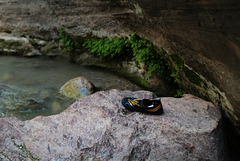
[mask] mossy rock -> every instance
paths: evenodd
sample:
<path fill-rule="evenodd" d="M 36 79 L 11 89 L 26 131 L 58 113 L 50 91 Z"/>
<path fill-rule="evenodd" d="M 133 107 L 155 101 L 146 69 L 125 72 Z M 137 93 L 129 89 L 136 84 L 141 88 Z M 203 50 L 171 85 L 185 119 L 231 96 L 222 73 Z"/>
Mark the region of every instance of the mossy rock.
<path fill-rule="evenodd" d="M 94 85 L 87 79 L 83 77 L 78 77 L 73 79 L 72 79 L 66 83 L 66 84 L 62 86 L 59 92 L 61 94 L 65 95 L 67 97 L 75 99 L 78 99 L 91 94 L 94 93 L 95 89 Z"/>

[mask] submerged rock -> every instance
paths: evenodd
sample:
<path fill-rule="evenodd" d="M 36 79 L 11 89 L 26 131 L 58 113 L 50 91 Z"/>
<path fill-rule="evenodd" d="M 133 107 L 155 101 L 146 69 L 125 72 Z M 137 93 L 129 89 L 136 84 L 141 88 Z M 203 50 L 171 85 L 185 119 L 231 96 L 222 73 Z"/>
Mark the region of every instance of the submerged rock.
<path fill-rule="evenodd" d="M 66 84 L 62 86 L 59 93 L 64 95 L 70 98 L 78 99 L 91 94 L 94 93 L 94 89 L 95 89 L 94 85 L 87 79 L 83 77 L 79 77 L 72 79 L 66 83 Z"/>
<path fill-rule="evenodd" d="M 29 112 L 38 110 L 42 110 L 45 106 L 40 102 L 33 99 L 26 99 L 28 100 L 24 100 L 15 104 L 15 105 L 17 108 L 18 109 L 21 111 Z"/>
<path fill-rule="evenodd" d="M 23 122 L 15 118 L 0 118 L 0 158 L 13 158 L 23 159 L 23 155 L 30 159 L 53 160 L 224 160 L 222 130 L 221 115 L 217 107 L 210 103 L 190 95 L 186 95 L 182 98 L 161 98 L 164 109 L 164 114 L 157 116 L 148 115 L 134 112 L 126 112 L 121 103 L 121 98 L 130 96 L 142 98 L 152 99 L 156 97 L 153 93 L 146 91 L 130 92 L 132 91 L 109 90 L 111 91 L 101 91 L 78 100 L 66 110 L 60 114 L 46 117 L 40 116 L 28 121 Z"/>

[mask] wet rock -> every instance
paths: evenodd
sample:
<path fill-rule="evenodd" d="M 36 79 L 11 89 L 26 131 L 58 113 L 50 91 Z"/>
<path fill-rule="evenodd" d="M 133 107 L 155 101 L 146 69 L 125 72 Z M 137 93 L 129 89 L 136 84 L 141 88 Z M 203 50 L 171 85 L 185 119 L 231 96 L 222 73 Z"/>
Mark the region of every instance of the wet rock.
<path fill-rule="evenodd" d="M 164 115 L 156 116 L 133 112 L 125 112 L 124 108 L 121 104 L 121 98 L 129 96 L 152 99 L 156 97 L 153 93 L 146 91 L 130 92 L 132 91 L 109 90 L 111 91 L 101 91 L 78 100 L 66 110 L 60 114 L 46 117 L 40 116 L 34 119 L 24 122 L 20 121 L 15 118 L 0 118 L 0 151 L 3 156 L 21 158 L 23 153 L 28 154 L 28 157 L 44 160 L 224 160 L 221 118 L 219 110 L 213 104 L 190 95 L 186 95 L 182 98 L 161 98 L 164 109 Z M 17 145 L 24 145 L 22 149 Z"/>
<path fill-rule="evenodd" d="M 15 77 L 11 74 L 9 73 L 3 73 L 1 77 L 0 78 L 0 79 L 4 81 L 8 81 L 12 79 L 13 78 Z"/>
<path fill-rule="evenodd" d="M 43 109 L 45 107 L 42 103 L 32 99 L 26 99 L 28 100 L 24 100 L 15 104 L 15 107 L 21 111 L 27 112 L 39 110 Z"/>
<path fill-rule="evenodd" d="M 40 96 L 45 97 L 47 97 L 51 95 L 51 93 L 49 89 L 44 89 L 40 91 Z"/>
<path fill-rule="evenodd" d="M 21 37 L 10 34 L 4 33 L 0 33 L 0 49 L 2 53 L 12 55 L 22 55 L 31 56 L 38 55 L 40 54 L 38 50 L 34 49 L 34 48 L 30 43 L 28 39 L 24 37 Z"/>
<path fill-rule="evenodd" d="M 33 86 L 34 85 L 38 83 L 34 81 L 29 79 L 27 79 L 23 81 L 23 85 Z"/>
<path fill-rule="evenodd" d="M 66 84 L 62 86 L 59 93 L 64 95 L 70 98 L 78 99 L 79 98 L 92 94 L 94 92 L 95 88 L 94 86 L 90 81 L 83 77 L 79 77 L 72 79 L 66 83 Z"/>
<path fill-rule="evenodd" d="M 24 56 L 28 57 L 41 56 L 42 54 L 37 50 L 32 50 L 32 51 L 25 54 Z"/>
<path fill-rule="evenodd" d="M 51 106 L 52 110 L 53 113 L 59 113 L 57 112 L 61 111 L 61 105 L 58 101 L 54 101 L 52 104 L 52 108 Z"/>

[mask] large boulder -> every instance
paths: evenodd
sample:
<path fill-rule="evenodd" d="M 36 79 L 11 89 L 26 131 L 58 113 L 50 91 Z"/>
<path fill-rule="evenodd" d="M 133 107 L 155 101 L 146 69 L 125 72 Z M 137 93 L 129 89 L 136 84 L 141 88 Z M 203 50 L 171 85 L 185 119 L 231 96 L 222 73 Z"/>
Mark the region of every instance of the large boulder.
<path fill-rule="evenodd" d="M 62 86 L 59 93 L 64 95 L 70 98 L 78 99 L 91 94 L 94 93 L 95 89 L 94 85 L 87 79 L 83 77 L 78 77 L 70 80 L 65 84 Z"/>
<path fill-rule="evenodd" d="M 5 159 L 21 159 L 27 158 L 31 160 L 37 159 L 46 160 L 224 160 L 221 115 L 218 108 L 212 104 L 203 100 L 190 95 L 186 95 L 182 98 L 161 98 L 164 109 L 164 114 L 156 116 L 133 112 L 129 112 L 125 110 L 121 103 L 121 98 L 129 96 L 152 99 L 157 97 L 153 93 L 146 91 L 130 92 L 132 91 L 109 90 L 111 91 L 101 91 L 78 100 L 66 110 L 60 114 L 46 117 L 40 116 L 28 121 L 23 122 L 15 118 L 0 118 L 0 158 Z"/>

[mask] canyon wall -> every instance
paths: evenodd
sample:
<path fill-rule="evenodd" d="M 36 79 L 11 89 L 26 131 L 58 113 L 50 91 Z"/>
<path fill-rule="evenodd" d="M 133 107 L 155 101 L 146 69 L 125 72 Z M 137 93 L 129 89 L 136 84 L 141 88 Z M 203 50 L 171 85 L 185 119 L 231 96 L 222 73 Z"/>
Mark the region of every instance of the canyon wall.
<path fill-rule="evenodd" d="M 172 0 L 174 1 L 154 0 L 67 0 L 0 0 L 0 40 L 5 41 L 17 39 L 37 39 L 39 43 L 43 40 L 52 43 L 57 41 L 59 27 L 63 26 L 67 32 L 75 36 L 83 36 L 89 33 L 92 33 L 98 36 L 128 36 L 132 31 L 152 41 L 156 46 L 164 48 L 170 55 L 178 55 L 180 59 L 183 59 L 186 67 L 186 71 L 180 71 L 183 78 L 179 83 L 188 90 L 214 102 L 214 104 L 222 107 L 226 115 L 232 122 L 236 129 L 240 132 L 240 97 L 238 93 L 240 90 L 240 29 L 240 2 L 237 0 L 215 0 L 211 1 L 203 0 Z M 56 53 L 62 51 L 55 49 Z M 44 56 L 44 50 L 40 50 Z M 32 43 L 34 49 L 34 44 Z"/>

